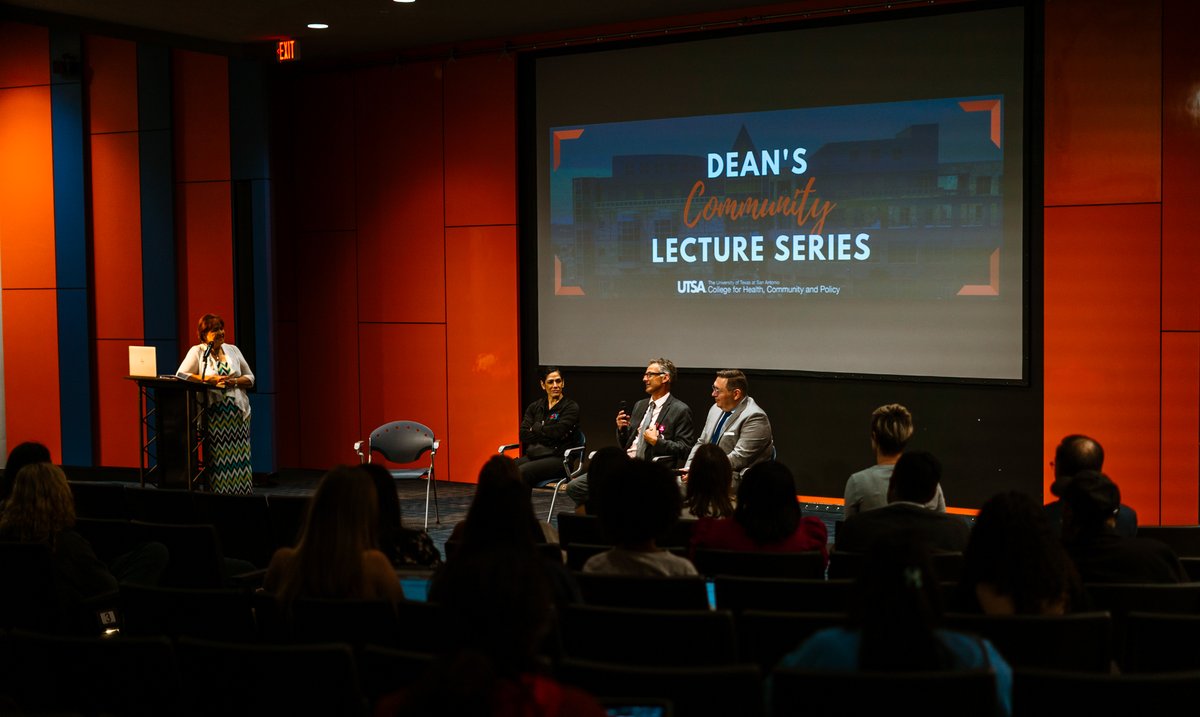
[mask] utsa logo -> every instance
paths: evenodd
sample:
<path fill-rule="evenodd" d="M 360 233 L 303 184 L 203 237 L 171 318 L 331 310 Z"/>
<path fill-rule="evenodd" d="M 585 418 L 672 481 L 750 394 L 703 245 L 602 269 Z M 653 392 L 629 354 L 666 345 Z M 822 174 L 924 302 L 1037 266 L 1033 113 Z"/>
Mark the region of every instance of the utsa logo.
<path fill-rule="evenodd" d="M 679 280 L 677 283 L 677 292 L 681 294 L 694 293 L 707 293 L 704 282 L 697 280 Z"/>

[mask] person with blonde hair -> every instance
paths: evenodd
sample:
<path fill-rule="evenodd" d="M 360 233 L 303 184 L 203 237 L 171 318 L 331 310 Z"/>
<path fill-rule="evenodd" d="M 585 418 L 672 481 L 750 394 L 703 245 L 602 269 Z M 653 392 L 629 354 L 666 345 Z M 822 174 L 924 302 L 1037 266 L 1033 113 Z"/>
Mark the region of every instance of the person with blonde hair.
<path fill-rule="evenodd" d="M 849 517 L 865 511 L 881 508 L 889 504 L 888 492 L 893 469 L 915 431 L 912 415 L 908 409 L 902 405 L 895 403 L 878 407 L 872 412 L 870 428 L 871 445 L 875 455 L 875 465 L 853 474 L 847 482 L 844 497 L 845 517 Z M 944 513 L 946 506 L 944 495 L 939 482 L 934 497 L 925 505 L 929 509 Z"/>
<path fill-rule="evenodd" d="M 298 597 L 380 599 L 397 602 L 403 599 L 403 591 L 389 559 L 379 548 L 379 524 L 376 490 L 370 477 L 358 467 L 339 466 L 326 473 L 322 478 L 311 500 L 298 543 L 294 548 L 281 548 L 274 554 L 264 580 L 264 588 L 282 602 L 287 603 Z"/>

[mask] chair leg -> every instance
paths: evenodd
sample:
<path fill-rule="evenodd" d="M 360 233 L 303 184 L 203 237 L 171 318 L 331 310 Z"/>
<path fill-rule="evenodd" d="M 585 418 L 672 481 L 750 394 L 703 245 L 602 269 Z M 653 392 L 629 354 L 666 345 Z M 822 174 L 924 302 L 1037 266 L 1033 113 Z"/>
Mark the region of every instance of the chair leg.
<path fill-rule="evenodd" d="M 427 531 L 428 527 L 428 514 L 430 502 L 430 488 L 432 481 L 427 474 L 427 486 L 424 519 L 424 525 L 423 529 Z"/>
<path fill-rule="evenodd" d="M 429 480 L 432 485 L 433 503 L 435 514 L 435 522 L 440 525 L 440 514 L 439 510 L 436 485 L 436 481 L 432 472 L 429 474 Z"/>
<path fill-rule="evenodd" d="M 560 481 L 553 485 L 553 493 L 551 502 L 546 519 L 546 523 L 549 524 L 552 518 L 555 503 L 562 481 Z"/>

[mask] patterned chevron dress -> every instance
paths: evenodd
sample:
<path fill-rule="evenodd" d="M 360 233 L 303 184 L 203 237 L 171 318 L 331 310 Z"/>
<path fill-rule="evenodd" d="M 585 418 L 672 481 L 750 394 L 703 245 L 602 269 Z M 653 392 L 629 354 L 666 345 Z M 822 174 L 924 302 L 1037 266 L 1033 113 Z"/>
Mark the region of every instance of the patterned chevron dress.
<path fill-rule="evenodd" d="M 207 472 L 211 489 L 214 493 L 235 494 L 251 494 L 253 488 L 250 452 L 249 417 L 244 415 L 235 402 L 232 389 L 227 389 L 223 400 L 210 406 L 208 412 Z M 217 361 L 216 366 L 218 375 L 227 376 L 232 372 L 228 361 Z"/>

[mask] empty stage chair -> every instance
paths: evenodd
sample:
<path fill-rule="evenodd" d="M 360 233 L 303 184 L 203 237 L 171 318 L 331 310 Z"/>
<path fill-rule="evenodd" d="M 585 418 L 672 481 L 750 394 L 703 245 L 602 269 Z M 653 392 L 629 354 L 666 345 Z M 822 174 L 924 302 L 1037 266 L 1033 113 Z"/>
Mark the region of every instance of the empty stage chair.
<path fill-rule="evenodd" d="M 808 717 L 839 717 L 853 715 L 883 715 L 896 712 L 898 707 L 907 706 L 924 717 L 958 717 L 962 715 L 997 715 L 995 676 L 989 670 L 907 672 L 876 672 L 812 670 L 780 668 L 771 675 L 771 710 L 773 715 L 804 715 Z"/>
<path fill-rule="evenodd" d="M 663 666 L 693 666 L 734 664 L 737 658 L 733 619 L 729 611 L 691 610 L 657 610 L 587 606 L 569 606 L 560 616 L 560 627 L 564 652 L 568 657 L 632 665 Z"/>
<path fill-rule="evenodd" d="M 1112 667 L 1112 620 L 1107 612 L 1091 612 L 1057 616 L 1026 615 L 1000 616 L 950 614 L 945 617 L 945 626 L 951 629 L 975 634 L 988 639 L 1014 668 L 1049 669 L 1106 672 Z"/>
<path fill-rule="evenodd" d="M 773 552 L 697 549 L 691 559 L 701 574 L 711 576 L 720 575 L 804 579 L 823 579 L 825 571 L 825 556 L 818 551 L 798 552 Z"/>
<path fill-rule="evenodd" d="M 563 472 L 562 476 L 537 483 L 536 488 L 552 488 L 554 492 L 546 518 L 546 523 L 550 522 L 554 514 L 554 507 L 559 489 L 565 484 L 573 480 L 584 472 L 585 464 L 584 458 L 586 454 L 586 438 L 582 430 L 577 431 L 578 439 L 577 444 L 564 450 L 562 460 Z M 497 452 L 501 454 L 520 448 L 520 444 L 503 444 L 498 447 Z"/>
<path fill-rule="evenodd" d="M 408 421 L 395 421 L 376 428 L 370 435 L 367 441 L 358 441 L 353 446 L 362 462 L 371 462 L 373 453 L 378 452 L 390 462 L 402 464 L 416 463 L 428 452 L 429 456 L 428 466 L 390 470 L 396 480 L 425 479 L 427 483 L 424 522 L 424 529 L 428 530 L 428 518 L 431 490 L 436 522 L 440 524 L 440 515 L 437 504 L 435 474 L 435 459 L 440 443 L 428 427 L 419 423 Z"/>
<path fill-rule="evenodd" d="M 744 664 L 698 667 L 655 667 L 602 663 L 568 658 L 562 661 L 557 675 L 562 681 L 588 691 L 600 699 L 618 699 L 626 704 L 638 698 L 668 701 L 673 705 L 673 717 L 711 717 L 715 715 L 736 715 L 740 717 L 760 717 L 764 714 L 761 675 L 756 666 Z M 826 699 L 830 696 L 822 693 L 820 699 Z"/>
<path fill-rule="evenodd" d="M 576 578 L 585 602 L 590 605 L 614 607 L 691 610 L 705 610 L 709 608 L 707 583 L 701 577 L 648 577 L 577 573 Z"/>

